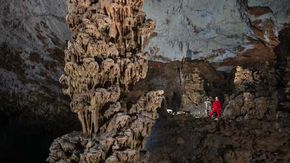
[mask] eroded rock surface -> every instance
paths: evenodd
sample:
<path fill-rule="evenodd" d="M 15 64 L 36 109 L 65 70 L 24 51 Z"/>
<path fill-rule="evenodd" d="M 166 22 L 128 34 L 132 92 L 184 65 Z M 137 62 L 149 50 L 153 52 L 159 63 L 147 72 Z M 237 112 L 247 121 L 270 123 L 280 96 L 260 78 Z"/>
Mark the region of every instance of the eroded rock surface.
<path fill-rule="evenodd" d="M 233 85 L 234 83 L 234 92 L 226 98 L 224 110 L 224 117 L 234 119 L 238 118 L 255 119 L 259 119 L 266 118 L 271 119 L 275 118 L 276 111 L 278 103 L 278 99 L 276 85 L 277 84 L 276 77 L 276 73 L 272 65 L 262 65 L 258 66 L 254 66 L 250 68 L 236 67 L 234 74 Z"/>
<path fill-rule="evenodd" d="M 54 140 L 54 141 L 50 148 L 50 155 L 47 161 L 52 162 L 62 161 L 67 162 L 100 162 L 104 161 L 109 163 L 114 162 L 140 162 L 140 151 L 145 145 L 146 138 L 151 131 L 151 128 L 158 116 L 157 117 L 156 109 L 162 104 L 160 99 L 163 93 L 159 91 L 160 92 L 151 92 L 140 98 L 139 101 L 128 110 L 121 107 L 120 102 L 110 106 L 111 107 L 105 112 L 111 112 L 104 115 L 109 115 L 107 122 L 101 126 L 97 136 L 92 137 L 88 137 L 79 132 L 70 133 Z M 147 158 L 145 157 L 141 159 L 145 162 Z"/>
<path fill-rule="evenodd" d="M 145 4 L 145 11 L 150 11 L 149 16 L 158 22 L 156 31 L 159 35 L 150 42 L 149 47 L 155 46 L 159 48 L 158 54 L 167 59 L 181 59 L 185 57 L 195 59 L 206 58 L 214 62 L 218 62 L 222 61 L 226 58 L 230 58 L 234 57 L 238 54 L 239 58 L 245 61 L 249 61 L 246 56 L 251 55 L 251 60 L 258 61 L 255 56 L 263 56 L 268 58 L 272 58 L 274 53 L 272 47 L 278 44 L 278 33 L 283 27 L 285 23 L 289 23 L 289 1 L 285 0 L 278 2 L 274 0 L 259 1 L 257 0 L 242 0 L 232 1 L 222 0 L 214 2 L 208 0 L 204 1 L 194 0 L 172 0 L 162 1 L 150 1 Z M 155 59 L 161 59 L 157 57 Z"/>
<path fill-rule="evenodd" d="M 216 121 L 208 119 L 194 119 L 190 116 L 179 115 L 177 116 L 158 121 L 152 131 L 152 135 L 149 139 L 147 146 L 147 148 L 152 154 L 150 157 L 150 161 L 155 163 L 162 162 L 178 162 L 182 163 L 199 162 L 215 162 L 220 163 L 225 162 L 234 163 L 238 162 L 242 163 L 255 162 L 289 162 L 290 158 L 289 151 L 289 133 L 281 131 L 274 125 L 276 121 L 266 120 L 260 120 L 254 119 L 250 120 L 232 121 L 224 120 Z"/>
<path fill-rule="evenodd" d="M 68 27 L 65 23 L 65 16 L 67 12 L 65 0 L 52 1 L 34 0 L 21 1 L 17 0 L 0 0 L 1 4 L 0 27 L 1 56 L 0 63 L 0 78 L 1 104 L 0 109 L 1 121 L 4 126 L 1 131 L 2 142 L 1 151 L 5 158 L 12 159 L 20 159 L 35 158 L 35 153 L 41 151 L 41 161 L 46 157 L 46 147 L 42 146 L 45 150 L 41 150 L 39 143 L 32 143 L 37 146 L 29 151 L 26 144 L 8 150 L 6 149 L 16 146 L 13 135 L 17 135 L 21 142 L 28 142 L 38 138 L 41 143 L 44 135 L 51 135 L 53 130 L 55 136 L 76 128 L 72 125 L 75 118 L 70 114 L 68 101 L 62 95 L 57 81 L 63 72 L 63 51 L 66 40 L 70 39 L 71 35 Z M 238 53 L 238 59 L 224 62 L 229 66 L 250 63 L 270 61 L 275 60 L 275 55 L 272 48 L 278 44 L 277 35 L 281 44 L 281 37 L 288 37 L 287 32 L 277 33 L 289 24 L 290 9 L 288 0 L 248 0 L 228 1 L 224 0 L 213 3 L 205 3 L 208 1 L 192 0 L 175 0 L 161 1 L 149 0 L 144 3 L 145 10 L 149 17 L 157 21 L 156 39 L 149 43 L 151 54 L 157 54 L 151 59 L 166 61 L 184 58 L 206 58 L 211 61 L 221 61 L 225 58 L 234 56 Z M 150 70 L 150 80 L 146 80 L 139 88 L 147 87 L 149 91 L 155 88 L 167 90 L 166 94 L 167 106 L 175 110 L 179 109 L 181 105 L 182 87 L 178 68 L 182 67 L 178 62 L 171 62 L 166 64 L 153 62 L 150 66 L 157 66 L 155 70 Z M 289 92 L 289 87 L 285 65 L 286 58 L 276 64 L 283 66 L 282 78 L 277 82 L 282 82 L 281 90 L 278 91 L 279 100 L 278 115 L 280 130 L 285 131 L 289 130 Z M 276 100 L 269 96 L 260 98 L 261 93 L 253 92 L 248 89 L 244 92 L 240 92 L 233 95 L 229 94 L 225 97 L 234 101 L 233 107 L 243 101 L 243 112 L 237 109 L 237 119 L 242 119 L 255 112 L 250 108 L 258 103 L 249 103 L 249 99 L 253 98 L 268 103 L 267 101 L 276 102 Z M 108 52 L 103 57 L 116 57 L 116 49 L 109 44 Z M 290 54 L 287 50 L 289 41 L 282 39 L 284 46 L 280 52 L 285 56 Z M 90 35 L 97 35 L 100 33 L 94 33 L 95 27 L 88 24 L 86 31 Z M 118 107 L 113 107 L 105 113 L 105 117 L 109 117 L 112 112 L 122 110 Z M 114 76 L 119 76 L 117 68 L 112 74 L 108 75 L 110 82 L 114 80 Z M 95 52 L 97 47 L 90 43 L 89 50 L 85 55 Z M 261 109 L 260 118 L 270 114 L 265 109 Z M 14 157 L 13 153 L 21 153 L 23 157 Z M 116 30 L 111 30 L 110 36 L 114 37 Z M 85 68 L 92 66 L 91 61 L 87 60 L 85 64 L 91 64 Z M 208 75 L 207 71 L 201 71 L 202 76 Z M 250 67 L 242 66 L 242 68 L 252 71 Z M 143 94 L 141 90 L 136 90 L 139 96 Z M 112 60 L 107 60 L 106 65 L 112 64 Z M 87 36 L 79 36 L 86 42 Z M 213 77 L 208 76 L 203 79 L 208 80 Z M 74 75 L 74 77 L 83 78 L 83 76 Z M 46 131 L 39 132 L 38 127 Z M 30 135 L 31 133 L 36 134 L 36 138 Z M 36 129 L 28 127 L 37 125 Z M 99 90 L 107 95 L 107 91 Z M 218 82 L 221 78 L 213 79 Z M 98 43 L 105 46 L 102 41 Z M 78 49 L 83 54 L 82 48 Z M 93 73 L 87 76 L 92 77 Z M 14 133 L 17 127 L 17 134 Z M 73 68 L 79 70 L 77 66 Z"/>
<path fill-rule="evenodd" d="M 99 3 L 90 0 L 86 1 L 82 1 L 68 0 L 68 7 L 69 13 L 66 19 L 73 33 L 73 40 L 68 42 L 68 46 L 65 52 L 65 74 L 60 78 L 60 82 L 66 86 L 63 92 L 71 98 L 71 110 L 77 114 L 82 126 L 82 133 L 77 133 L 69 134 L 55 140 L 50 147 L 50 152 L 47 162 L 54 162 L 62 161 L 67 162 L 106 162 L 110 163 L 117 162 L 133 162 L 146 161 L 146 158 L 141 159 L 140 155 L 140 151 L 144 146 L 146 138 L 150 134 L 151 128 L 158 116 L 157 110 L 161 105 L 163 91 L 152 91 L 140 97 L 138 101 L 130 106 L 122 99 L 121 95 L 130 90 L 130 87 L 140 80 L 146 77 L 148 67 L 147 54 L 143 50 L 155 27 L 155 22 L 146 18 L 145 13 L 141 9 L 143 4 L 143 0 L 109 1 L 99 1 Z"/>
<path fill-rule="evenodd" d="M 201 79 L 200 72 L 197 67 L 193 71 L 193 72 L 186 74 L 182 77 L 184 81 L 183 82 L 184 87 L 184 91 L 181 101 L 182 99 L 182 108 L 187 108 L 193 105 L 197 105 L 201 103 L 203 103 L 203 97 L 201 97 L 205 94 L 204 87 L 204 81 L 205 80 Z"/>
<path fill-rule="evenodd" d="M 149 0 L 144 3 L 144 10 L 149 14 L 148 16 L 158 22 L 156 26 L 156 36 L 149 44 L 151 54 L 155 54 L 158 56 L 151 56 L 151 59 L 167 61 L 186 57 L 191 58 L 206 58 L 212 61 L 221 61 L 225 58 L 239 56 L 237 60 L 231 61 L 228 64 L 238 65 L 239 63 L 256 62 L 275 59 L 273 48 L 278 42 L 277 36 L 279 32 L 290 21 L 289 6 L 289 0 L 283 0 L 279 1 L 273 0 L 261 1 L 253 0 L 223 1 L 215 2 L 193 0 L 181 0 L 159 1 Z M 56 2 L 51 2 L 39 0 L 24 0 L 26 1 L 13 0 L 9 1 L 1 0 L 1 10 L 3 13 L 0 17 L 0 43 L 1 53 L 0 78 L 1 100 L 6 101 L 12 100 L 7 105 L 12 105 L 17 101 L 31 109 L 24 110 L 23 112 L 39 110 L 41 116 L 50 111 L 49 115 L 58 112 L 57 107 L 67 109 L 67 103 L 60 94 L 59 87 L 57 83 L 59 76 L 63 73 L 62 69 L 63 65 L 63 51 L 66 40 L 70 40 L 71 34 L 64 20 L 67 13 L 67 6 L 64 0 L 60 0 Z M 110 48 L 108 55 L 114 55 L 114 48 Z M 117 29 L 111 31 L 110 35 L 114 37 Z M 87 31 L 90 33 L 93 29 L 89 24 Z M 54 101 L 46 104 L 45 100 Z M 32 106 L 31 103 L 37 103 L 37 106 Z M 27 99 L 28 93 L 31 98 Z"/>

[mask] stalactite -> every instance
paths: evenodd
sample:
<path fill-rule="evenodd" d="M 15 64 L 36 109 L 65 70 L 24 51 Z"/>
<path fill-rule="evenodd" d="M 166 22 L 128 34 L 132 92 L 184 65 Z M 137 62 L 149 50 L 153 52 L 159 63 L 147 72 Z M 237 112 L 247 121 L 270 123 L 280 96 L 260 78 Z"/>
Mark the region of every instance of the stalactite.
<path fill-rule="evenodd" d="M 151 20 L 146 20 L 145 15 L 141 10 L 143 4 L 143 0 L 100 0 L 99 4 L 92 0 L 68 0 L 69 5 L 69 13 L 67 17 L 67 21 L 73 33 L 73 39 L 69 41 L 67 49 L 65 51 L 65 74 L 61 77 L 60 82 L 66 86 L 64 93 L 71 97 L 71 108 L 73 112 L 77 113 L 82 126 L 83 134 L 72 135 L 63 137 L 55 140 L 50 149 L 50 155 L 47 161 L 52 162 L 62 161 L 71 162 L 75 161 L 80 162 L 135 162 L 139 159 L 139 150 L 143 148 L 146 138 L 149 134 L 152 126 L 158 115 L 156 109 L 160 107 L 163 94 L 163 91 L 156 91 L 150 92 L 140 98 L 138 102 L 129 109 L 124 105 L 120 104 L 125 102 L 120 98 L 122 93 L 130 90 L 130 86 L 142 79 L 146 77 L 148 67 L 147 52 L 144 52 L 144 41 L 149 39 L 155 28 L 155 22 Z M 60 158 L 60 153 L 68 153 L 67 149 L 60 148 L 64 141 L 69 142 L 76 145 L 81 144 L 85 150 L 80 151 L 75 147 L 73 151 L 69 151 L 70 155 L 63 154 Z M 73 141 L 74 137 L 78 137 L 77 141 Z"/>

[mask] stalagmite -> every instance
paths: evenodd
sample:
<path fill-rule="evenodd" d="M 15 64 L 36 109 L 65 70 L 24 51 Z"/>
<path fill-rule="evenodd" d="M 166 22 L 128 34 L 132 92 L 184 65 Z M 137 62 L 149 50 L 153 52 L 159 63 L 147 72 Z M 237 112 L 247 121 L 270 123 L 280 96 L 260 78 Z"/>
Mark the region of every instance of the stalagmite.
<path fill-rule="evenodd" d="M 143 0 L 99 0 L 99 4 L 94 0 L 68 0 L 68 7 L 69 13 L 66 20 L 73 33 L 73 39 L 68 42 L 68 46 L 65 52 L 65 66 L 64 70 L 65 74 L 60 78 L 60 82 L 65 86 L 63 92 L 71 98 L 71 110 L 77 114 L 82 127 L 82 133 L 75 133 L 69 134 L 55 140 L 50 148 L 50 154 L 47 161 L 51 162 L 140 162 L 139 152 L 144 146 L 145 139 L 150 133 L 151 128 L 158 116 L 156 109 L 160 107 L 163 96 L 163 91 L 156 91 L 150 92 L 140 98 L 131 108 L 127 108 L 126 103 L 121 97 L 124 92 L 130 90 L 129 86 L 133 85 L 141 79 L 146 77 L 148 66 L 147 53 L 143 51 L 144 47 L 144 42 L 150 38 L 156 25 L 154 21 L 150 20 L 146 20 L 145 15 L 141 10 L 143 4 Z M 74 148 L 61 148 L 64 142 L 70 142 Z"/>

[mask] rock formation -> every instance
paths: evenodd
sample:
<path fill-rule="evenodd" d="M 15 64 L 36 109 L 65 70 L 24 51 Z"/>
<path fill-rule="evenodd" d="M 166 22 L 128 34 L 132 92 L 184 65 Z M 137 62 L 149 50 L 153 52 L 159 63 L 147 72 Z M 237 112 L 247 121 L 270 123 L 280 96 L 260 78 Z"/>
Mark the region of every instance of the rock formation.
<path fill-rule="evenodd" d="M 163 91 L 153 91 L 148 93 L 140 98 L 137 103 L 130 106 L 121 98 L 122 94 L 130 89 L 130 87 L 140 80 L 146 77 L 148 66 L 147 57 L 147 53 L 143 51 L 145 44 L 149 39 L 155 27 L 155 22 L 145 18 L 145 13 L 141 11 L 143 0 L 126 0 L 108 1 L 102 0 L 98 2 L 91 0 L 85 0 L 79 1 L 73 0 L 69 0 L 67 22 L 73 33 L 73 40 L 68 42 L 68 46 L 65 52 L 65 74 L 60 78 L 60 82 L 65 86 L 63 92 L 71 98 L 71 110 L 77 114 L 81 123 L 83 134 L 77 133 L 69 134 L 55 140 L 50 148 L 50 154 L 47 161 L 52 162 L 62 161 L 69 162 L 136 162 L 140 160 L 139 151 L 143 148 L 146 137 L 150 134 L 150 130 L 157 116 L 156 108 L 160 107 Z"/>
<path fill-rule="evenodd" d="M 188 111 L 195 117 L 198 118 L 203 117 L 207 117 L 207 113 L 204 104 L 205 99 L 206 95 L 205 88 L 204 89 L 205 82 L 202 76 L 201 75 L 200 69 L 197 67 L 191 69 L 191 68 L 187 67 L 187 66 L 186 62 L 182 67 L 182 72 L 181 76 L 182 80 L 182 87 L 181 106 L 181 110 Z"/>
<path fill-rule="evenodd" d="M 201 78 L 199 69 L 197 68 L 196 68 L 191 72 L 183 75 L 184 83 L 184 92 L 182 96 L 182 106 L 183 108 L 187 108 L 188 106 L 197 105 L 203 102 L 203 95 L 205 94 L 204 89 L 204 80 Z"/>
<path fill-rule="evenodd" d="M 247 85 L 245 84 L 249 83 L 253 82 L 253 78 L 252 73 L 249 69 L 244 69 L 240 66 L 237 66 L 236 68 L 234 80 L 234 84 L 237 89 L 244 85 Z"/>
<path fill-rule="evenodd" d="M 264 119 L 262 118 L 272 119 L 275 117 L 276 109 L 278 103 L 276 85 L 275 71 L 271 65 L 257 65 L 250 68 L 244 68 L 240 66 L 237 66 L 234 75 L 234 90 L 230 96 L 226 97 L 224 110 L 223 115 L 225 118 L 234 119 L 238 118 L 253 119 Z"/>
<path fill-rule="evenodd" d="M 267 162 L 289 162 L 290 157 L 289 152 L 289 133 L 279 131 L 275 124 L 275 121 L 251 119 L 253 120 L 242 120 L 238 121 L 234 120 L 225 120 L 223 119 L 217 122 L 209 119 L 194 119 L 190 116 L 173 116 L 172 118 L 168 118 L 165 120 L 157 122 L 156 127 L 152 132 L 153 137 L 151 137 L 147 149 L 151 151 L 150 162 L 154 163 L 167 162 L 178 162 L 182 163 L 199 162 L 212 162 L 221 163 L 225 162 L 230 163 Z"/>
<path fill-rule="evenodd" d="M 65 15 L 67 15 L 66 0 L 49 1 L 39 0 L 1 0 L 0 10 L 4 12 L 0 15 L 0 52 L 1 56 L 0 63 L 0 117 L 2 124 L 0 134 L 3 139 L 0 149 L 0 162 L 38 162 L 42 162 L 47 155 L 47 151 L 52 139 L 78 128 L 77 116 L 73 116 L 69 109 L 69 102 L 61 92 L 60 85 L 57 81 L 63 72 L 64 63 L 63 59 L 64 53 L 65 41 L 71 38 L 72 34 L 65 22 Z M 158 22 L 155 32 L 156 37 L 149 44 L 150 50 L 157 58 L 149 56 L 156 61 L 165 61 L 169 63 L 151 62 L 152 66 L 157 65 L 155 69 L 149 69 L 149 77 L 139 88 L 135 89 L 139 96 L 143 95 L 143 87 L 147 90 L 160 89 L 166 90 L 167 106 L 178 111 L 180 108 L 184 85 L 180 84 L 179 68 L 181 67 L 179 62 L 168 62 L 174 60 L 180 60 L 185 57 L 190 58 L 205 59 L 211 61 L 222 61 L 226 58 L 238 56 L 234 61 L 226 62 L 220 65 L 232 67 L 239 65 L 253 73 L 258 71 L 246 65 L 250 63 L 254 64 L 274 61 L 277 55 L 288 56 L 289 52 L 289 30 L 283 30 L 289 25 L 290 15 L 290 0 L 239 0 L 233 1 L 223 0 L 215 1 L 207 0 L 203 1 L 197 0 L 186 1 L 182 0 L 145 0 L 144 9 L 148 17 L 152 18 Z M 231 86 L 218 83 L 209 88 L 205 88 L 208 95 L 216 96 L 214 92 L 208 92 L 213 88 L 224 94 L 223 87 L 227 87 L 224 106 L 226 107 L 225 114 L 230 120 L 253 119 L 257 114 L 259 119 L 268 115 L 276 99 L 269 96 L 269 92 L 274 95 L 276 91 L 268 90 L 274 86 L 260 86 L 251 81 L 243 81 L 234 93 Z M 91 18 L 86 8 L 91 5 L 84 0 L 74 0 L 84 2 L 81 17 L 75 16 L 69 18 L 76 22 L 70 23 L 74 31 L 82 30 L 77 43 L 69 43 L 69 46 L 75 46 L 82 55 L 84 60 L 96 50 L 106 59 L 108 55 L 112 60 L 105 61 L 107 66 L 116 61 L 113 56 L 127 55 L 114 49 L 114 38 L 118 38 L 119 23 L 115 20 L 109 34 L 112 44 L 98 39 L 98 45 L 105 48 L 97 48 L 90 36 L 103 37 L 102 32 L 96 33 L 95 27 L 96 23 L 91 23 L 83 18 Z M 278 89 L 279 104 L 277 108 L 280 130 L 290 132 L 290 123 L 289 72 L 283 69 Z M 115 76 L 108 70 L 108 79 L 89 73 L 89 77 L 98 76 L 103 78 L 97 80 L 110 81 L 105 83 L 105 88 L 97 84 L 98 91 L 107 95 L 111 93 L 119 93 L 118 87 L 113 87 L 114 77 L 118 75 L 122 81 L 119 85 L 122 99 L 127 96 L 122 93 L 125 87 L 123 78 L 115 66 Z M 102 2 L 103 14 L 108 16 L 107 11 L 111 10 L 108 5 L 112 0 Z M 285 46 L 281 48 L 281 52 L 274 52 L 273 47 L 279 43 Z M 79 62 L 79 58 L 73 58 L 79 67 L 71 66 L 75 69 L 81 68 L 83 63 Z M 94 132 L 93 125 L 84 126 L 86 132 Z M 204 77 L 209 73 L 200 69 L 206 83 L 211 77 Z M 92 61 L 86 60 L 87 69 L 95 65 Z M 99 24 L 109 22 L 110 19 L 98 19 Z M 96 58 L 100 70 L 103 59 Z M 123 36 L 124 42 L 130 42 L 130 37 Z M 254 110 L 252 106 L 262 106 L 260 110 Z M 83 46 L 82 42 L 88 40 L 88 47 Z M 115 102 L 110 102 L 101 109 L 107 110 L 109 104 Z M 135 8 L 133 11 L 127 10 L 128 14 L 136 13 Z M 125 102 L 120 102 L 121 108 L 125 108 Z M 266 103 L 271 103 L 270 107 L 265 110 Z M 27 142 L 35 142 L 28 145 L 31 150 L 27 150 Z M 220 76 L 212 81 L 221 81 Z M 99 117 L 100 123 L 107 120 Z M 130 19 L 123 23 L 130 25 Z M 102 53 L 108 45 L 107 53 Z M 71 93 L 74 86 L 66 92 Z M 86 32 L 82 25 L 86 23 Z M 10 157 L 17 153 L 19 157 Z M 80 98 L 73 105 L 78 105 Z M 180 146 L 182 153 L 185 146 Z M 193 68 L 194 63 L 187 66 Z M 73 80 L 72 84 L 76 84 L 76 80 Z M 258 99 L 264 103 L 257 103 Z M 256 127 L 266 125 L 262 123 Z M 81 117 L 86 115 L 80 112 Z M 266 129 L 261 131 L 267 134 Z M 91 15 L 95 15 L 93 9 Z M 144 44 L 148 42 L 144 38 Z M 64 83 L 67 77 L 62 79 Z M 83 76 L 77 79 L 83 80 Z M 163 156 L 162 152 L 156 152 Z M 131 89 L 130 83 L 127 88 Z M 102 110 L 99 115 L 103 116 Z M 238 151 L 235 155 L 240 155 Z"/>
<path fill-rule="evenodd" d="M 208 3 L 198 0 L 185 1 L 177 0 L 160 1 L 152 0 L 147 0 L 144 4 L 144 9 L 150 18 L 154 18 L 158 23 L 155 31 L 159 34 L 148 44 L 152 47 L 152 54 L 156 53 L 155 46 L 159 49 L 157 54 L 163 57 L 155 60 L 165 59 L 170 60 L 181 59 L 187 56 L 200 59 L 205 58 L 213 53 L 221 55 L 220 59 L 235 56 L 237 50 L 246 54 L 241 61 L 250 62 L 261 61 L 268 57 L 264 56 L 273 56 L 273 52 L 270 47 L 277 42 L 276 35 L 289 22 L 290 18 L 289 9 L 290 1 L 286 0 L 282 0 L 278 2 L 274 0 L 261 1 L 253 0 L 242 0 L 234 1 L 222 0 L 214 2 L 207 0 Z M 58 2 L 38 0 L 24 0 L 26 1 L 12 0 L 8 1 L 2 0 L 0 8 L 4 13 L 0 16 L 0 34 L 1 54 L 0 79 L 1 84 L 0 89 L 2 101 L 9 101 L 8 105 L 13 105 L 20 102 L 22 106 L 25 105 L 24 114 L 29 114 L 32 112 L 46 119 L 46 115 L 50 115 L 49 120 L 54 120 L 61 115 L 55 109 L 57 108 L 67 108 L 67 103 L 61 94 L 59 87 L 56 83 L 63 71 L 63 48 L 66 40 L 70 38 L 71 34 L 65 23 L 65 16 L 67 12 L 65 0 L 58 0 Z M 5 44 L 12 50 L 6 51 L 2 48 Z M 28 93 L 32 98 L 27 98 Z M 239 65 L 239 59 L 235 65 Z M 64 113 L 66 109 L 60 110 Z"/>

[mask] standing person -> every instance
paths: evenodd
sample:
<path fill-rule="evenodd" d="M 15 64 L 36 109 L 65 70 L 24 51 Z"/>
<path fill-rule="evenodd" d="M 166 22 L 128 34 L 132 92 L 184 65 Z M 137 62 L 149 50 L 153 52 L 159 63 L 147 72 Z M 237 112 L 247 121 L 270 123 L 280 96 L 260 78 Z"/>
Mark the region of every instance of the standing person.
<path fill-rule="evenodd" d="M 208 116 L 211 110 L 212 106 L 212 100 L 211 102 L 210 98 L 206 98 L 205 103 L 204 101 L 205 105 L 205 112 L 207 116 Z"/>
<path fill-rule="evenodd" d="M 210 113 L 210 117 L 213 118 L 213 114 L 216 113 L 217 114 L 217 118 L 220 118 L 221 114 L 221 109 L 222 107 L 221 102 L 220 102 L 218 97 L 216 97 L 214 103 L 213 101 L 212 109 Z"/>

